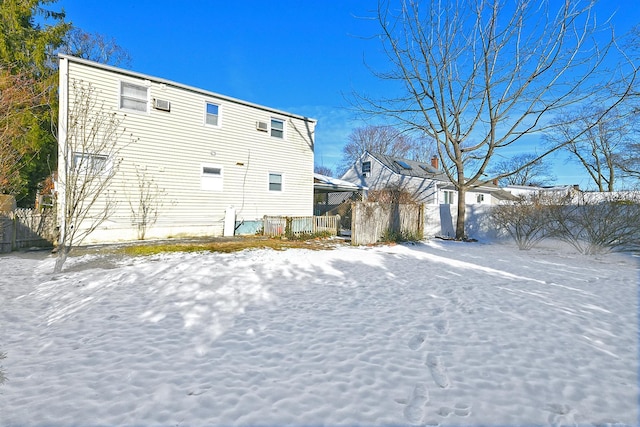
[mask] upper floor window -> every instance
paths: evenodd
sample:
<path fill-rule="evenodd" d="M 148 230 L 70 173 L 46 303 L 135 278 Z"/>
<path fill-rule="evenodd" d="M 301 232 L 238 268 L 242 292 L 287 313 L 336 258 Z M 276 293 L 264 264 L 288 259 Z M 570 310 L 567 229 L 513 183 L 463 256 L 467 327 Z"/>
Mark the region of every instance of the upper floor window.
<path fill-rule="evenodd" d="M 220 120 L 219 121 L 220 113 L 220 106 L 217 104 L 209 102 L 206 102 L 205 111 L 205 124 L 212 126 L 219 126 Z"/>
<path fill-rule="evenodd" d="M 283 179 L 282 174 L 278 173 L 269 173 L 269 191 L 282 191 L 283 185 Z"/>
<path fill-rule="evenodd" d="M 284 121 L 279 119 L 272 118 L 271 121 L 271 129 L 270 133 L 272 137 L 283 139 L 284 137 L 284 132 L 285 130 L 284 125 Z"/>
<path fill-rule="evenodd" d="M 362 172 L 365 173 L 369 173 L 371 170 L 371 162 L 369 161 L 366 161 L 362 162 Z"/>
<path fill-rule="evenodd" d="M 148 87 L 131 83 L 121 82 L 120 101 L 120 108 L 128 109 L 137 111 L 146 112 L 148 111 Z"/>

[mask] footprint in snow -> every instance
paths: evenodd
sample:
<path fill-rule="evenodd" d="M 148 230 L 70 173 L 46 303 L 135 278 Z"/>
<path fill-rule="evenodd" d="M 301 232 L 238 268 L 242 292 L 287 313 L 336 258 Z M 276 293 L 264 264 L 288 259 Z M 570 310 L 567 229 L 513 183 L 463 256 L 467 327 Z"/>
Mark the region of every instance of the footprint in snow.
<path fill-rule="evenodd" d="M 578 425 L 575 419 L 576 412 L 569 405 L 553 403 L 546 405 L 545 410 L 551 413 L 548 418 L 549 425 L 554 426 L 574 426 Z"/>
<path fill-rule="evenodd" d="M 413 424 L 420 424 L 424 415 L 424 406 L 429 400 L 429 395 L 428 388 L 423 384 L 417 384 L 414 389 L 410 398 L 403 412 L 406 419 Z"/>
<path fill-rule="evenodd" d="M 450 384 L 446 369 L 441 360 L 439 356 L 429 353 L 426 359 L 426 365 L 428 366 L 434 381 L 439 387 L 444 388 L 448 388 Z"/>
<path fill-rule="evenodd" d="M 422 346 L 425 341 L 427 336 L 425 332 L 420 332 L 414 336 L 410 339 L 408 343 L 408 347 L 412 350 L 417 350 Z"/>
<path fill-rule="evenodd" d="M 436 322 L 435 325 L 436 332 L 441 335 L 446 335 L 449 331 L 449 324 L 448 320 L 444 319 Z"/>
<path fill-rule="evenodd" d="M 467 404 L 456 403 L 454 407 L 452 408 L 444 406 L 439 408 L 437 414 L 443 417 L 447 417 L 452 414 L 458 416 L 462 417 L 466 417 L 470 415 L 471 411 L 470 410 L 470 406 L 466 405 Z"/>

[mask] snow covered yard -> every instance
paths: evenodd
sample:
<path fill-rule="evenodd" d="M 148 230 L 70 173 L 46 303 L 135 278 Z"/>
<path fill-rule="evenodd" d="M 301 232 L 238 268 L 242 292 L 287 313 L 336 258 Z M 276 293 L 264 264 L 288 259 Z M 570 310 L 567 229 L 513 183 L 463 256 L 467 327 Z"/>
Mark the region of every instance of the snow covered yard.
<path fill-rule="evenodd" d="M 265 425 L 638 425 L 638 257 L 617 254 L 590 257 L 549 248 L 520 252 L 513 245 L 445 242 L 419 244 L 364 248 L 342 247 L 330 251 L 290 250 L 248 250 L 236 253 L 179 253 L 104 261 L 99 255 L 69 259 L 64 273 L 52 276 L 54 259 L 43 253 L 0 255 L 0 351 L 8 354 L 2 364 L 9 380 L 0 387 L 0 426 L 93 426 L 116 425 L 146 426 Z"/>

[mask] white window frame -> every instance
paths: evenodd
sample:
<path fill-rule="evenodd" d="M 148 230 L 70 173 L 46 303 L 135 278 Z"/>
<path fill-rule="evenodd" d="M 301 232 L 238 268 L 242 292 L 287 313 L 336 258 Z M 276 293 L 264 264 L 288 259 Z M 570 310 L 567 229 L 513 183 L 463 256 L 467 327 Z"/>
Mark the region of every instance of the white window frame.
<path fill-rule="evenodd" d="M 285 183 L 284 174 L 280 172 L 268 172 L 267 179 L 267 187 L 269 192 L 278 193 L 283 193 L 284 191 L 284 185 Z M 280 176 L 280 189 L 272 189 L 272 183 L 271 178 L 274 174 Z"/>
<path fill-rule="evenodd" d="M 485 195 L 483 194 L 477 194 L 476 199 L 478 204 L 480 204 L 484 203 L 485 197 Z"/>
<path fill-rule="evenodd" d="M 200 170 L 201 190 L 205 191 L 218 192 L 223 192 L 224 173 L 224 169 L 222 165 L 216 164 L 200 164 Z M 214 170 L 219 170 L 219 173 L 217 174 L 207 171 L 207 169 Z"/>
<path fill-rule="evenodd" d="M 141 84 L 137 82 L 124 81 L 120 81 L 119 94 L 119 107 L 121 110 L 132 111 L 132 112 L 148 114 L 149 112 L 149 107 L 150 93 L 149 86 L 145 84 Z M 132 97 L 123 95 L 123 88 L 125 85 L 136 86 L 140 88 L 144 88 L 146 92 L 146 99 Z M 133 108 L 125 107 L 123 105 L 123 98 L 145 103 L 145 109 L 143 110 Z"/>
<path fill-rule="evenodd" d="M 215 128 L 220 128 L 222 123 L 222 107 L 220 103 L 212 101 L 206 100 L 205 99 L 204 106 L 204 118 L 203 118 L 205 126 Z M 217 106 L 218 110 L 218 112 L 216 116 L 217 118 L 217 124 L 211 124 L 207 122 L 207 117 L 208 119 L 209 114 L 207 110 L 208 109 L 208 105 L 213 105 Z"/>
<path fill-rule="evenodd" d="M 286 120 L 276 117 L 271 117 L 269 123 L 269 135 L 273 138 L 285 140 L 286 138 Z M 273 121 L 282 123 L 282 129 L 274 129 L 273 126 Z M 277 136 L 273 134 L 274 130 L 278 132 L 282 132 L 282 136 Z"/>
<path fill-rule="evenodd" d="M 89 176 L 90 175 L 105 175 L 110 172 L 112 165 L 108 155 L 83 152 L 73 152 L 73 170 L 78 173 Z M 96 161 L 100 161 L 100 166 L 96 167 Z"/>
<path fill-rule="evenodd" d="M 441 204 L 450 204 L 448 205 L 454 204 L 454 202 L 455 192 L 452 190 L 443 190 L 443 203 Z"/>

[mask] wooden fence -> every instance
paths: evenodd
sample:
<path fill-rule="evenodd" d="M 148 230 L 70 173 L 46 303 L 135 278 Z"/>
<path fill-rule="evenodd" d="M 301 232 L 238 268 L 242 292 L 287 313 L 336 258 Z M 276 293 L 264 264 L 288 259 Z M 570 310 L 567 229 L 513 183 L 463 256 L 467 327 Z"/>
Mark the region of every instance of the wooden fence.
<path fill-rule="evenodd" d="M 0 253 L 5 253 L 20 249 L 32 247 L 51 247 L 55 239 L 55 218 L 52 209 L 39 210 L 18 208 L 13 211 L 4 213 L 0 213 Z"/>
<path fill-rule="evenodd" d="M 385 239 L 394 240 L 418 240 L 423 238 L 424 224 L 424 205 L 418 204 L 385 204 L 374 202 L 355 202 L 352 207 L 352 214 L 351 237 L 353 245 L 372 244 Z"/>
<path fill-rule="evenodd" d="M 290 217 L 276 216 L 264 216 L 263 234 L 266 236 L 284 236 L 288 234 L 299 237 L 306 234 L 310 235 L 318 233 L 328 233 L 333 236 L 337 235 L 340 218 L 339 214 L 329 216 Z"/>

